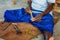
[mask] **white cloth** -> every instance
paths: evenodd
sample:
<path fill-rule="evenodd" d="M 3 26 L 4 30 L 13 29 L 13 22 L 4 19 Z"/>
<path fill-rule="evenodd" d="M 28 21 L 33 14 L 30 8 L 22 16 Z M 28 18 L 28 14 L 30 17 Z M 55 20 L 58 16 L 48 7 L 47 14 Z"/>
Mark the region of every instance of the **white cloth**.
<path fill-rule="evenodd" d="M 55 0 L 47 0 L 48 3 L 55 3 Z"/>
<path fill-rule="evenodd" d="M 31 4 L 32 9 L 43 11 L 43 12 L 47 9 L 48 3 L 55 3 L 55 0 L 32 0 L 32 6 Z M 33 13 L 41 13 L 37 11 L 34 11 L 32 10 Z M 50 14 L 52 13 L 51 11 Z"/>

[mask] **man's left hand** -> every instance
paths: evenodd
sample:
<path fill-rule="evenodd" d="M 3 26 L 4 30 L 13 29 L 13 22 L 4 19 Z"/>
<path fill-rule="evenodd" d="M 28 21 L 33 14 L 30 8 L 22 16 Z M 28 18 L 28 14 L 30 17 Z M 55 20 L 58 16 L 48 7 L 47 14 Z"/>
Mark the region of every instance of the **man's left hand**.
<path fill-rule="evenodd" d="M 44 14 L 39 14 L 35 17 L 33 17 L 30 19 L 34 22 L 37 22 L 41 20 L 43 15 Z"/>

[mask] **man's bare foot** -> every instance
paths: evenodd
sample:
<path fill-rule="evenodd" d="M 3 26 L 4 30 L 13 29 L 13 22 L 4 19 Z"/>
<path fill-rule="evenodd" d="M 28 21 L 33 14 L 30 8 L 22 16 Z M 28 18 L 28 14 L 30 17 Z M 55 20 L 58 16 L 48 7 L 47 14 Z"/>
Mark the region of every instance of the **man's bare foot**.
<path fill-rule="evenodd" d="M 54 37 L 52 37 L 48 40 L 54 40 Z"/>

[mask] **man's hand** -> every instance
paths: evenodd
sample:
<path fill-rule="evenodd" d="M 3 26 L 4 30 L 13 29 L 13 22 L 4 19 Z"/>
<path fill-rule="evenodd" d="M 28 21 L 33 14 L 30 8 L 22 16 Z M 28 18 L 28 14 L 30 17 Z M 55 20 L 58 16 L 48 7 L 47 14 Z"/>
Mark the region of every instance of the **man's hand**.
<path fill-rule="evenodd" d="M 31 12 L 32 12 L 28 6 L 25 10 L 29 15 Z"/>
<path fill-rule="evenodd" d="M 35 17 L 33 17 L 30 19 L 34 22 L 37 22 L 41 20 L 43 15 L 44 14 L 39 14 Z"/>

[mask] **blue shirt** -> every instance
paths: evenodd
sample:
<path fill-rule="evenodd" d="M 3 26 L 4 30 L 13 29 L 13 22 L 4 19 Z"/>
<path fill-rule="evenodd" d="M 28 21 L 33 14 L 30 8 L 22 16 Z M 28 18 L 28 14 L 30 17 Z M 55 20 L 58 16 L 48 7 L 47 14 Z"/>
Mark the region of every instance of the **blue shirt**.
<path fill-rule="evenodd" d="M 42 13 L 39 11 L 44 11 L 43 12 L 47 9 L 48 3 L 55 3 L 55 0 L 32 0 L 32 6 L 31 4 L 32 10 L 32 12 L 35 13 Z M 36 11 L 37 9 L 38 11 Z M 52 13 L 51 11 L 50 13 Z"/>

